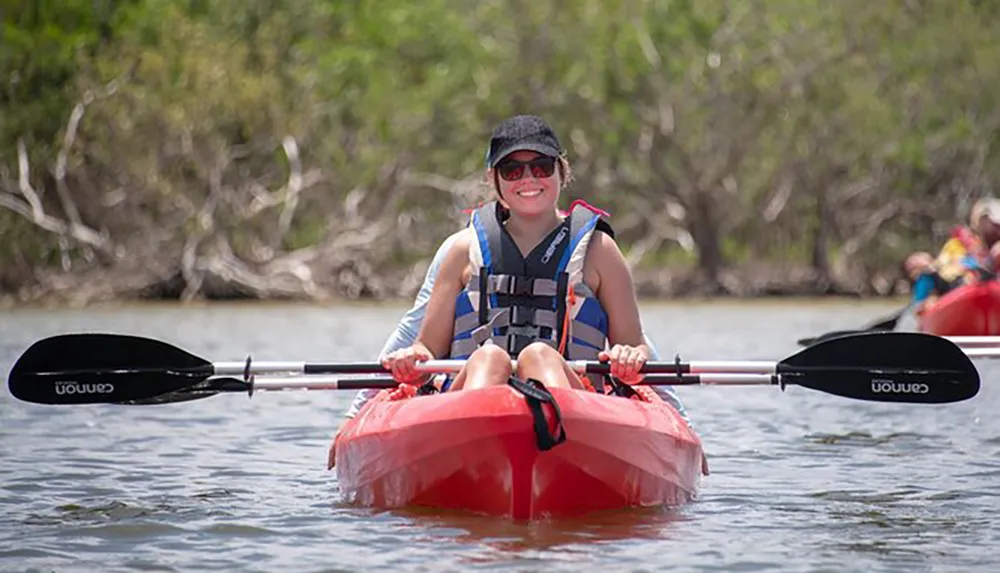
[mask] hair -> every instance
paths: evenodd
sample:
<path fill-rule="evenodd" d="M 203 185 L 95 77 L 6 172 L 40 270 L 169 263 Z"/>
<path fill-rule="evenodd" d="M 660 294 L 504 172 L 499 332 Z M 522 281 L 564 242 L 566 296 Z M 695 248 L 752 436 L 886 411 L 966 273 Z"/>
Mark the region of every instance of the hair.
<path fill-rule="evenodd" d="M 562 189 L 566 189 L 573 180 L 573 172 L 569 161 L 565 155 L 560 155 L 557 159 L 562 181 Z"/>

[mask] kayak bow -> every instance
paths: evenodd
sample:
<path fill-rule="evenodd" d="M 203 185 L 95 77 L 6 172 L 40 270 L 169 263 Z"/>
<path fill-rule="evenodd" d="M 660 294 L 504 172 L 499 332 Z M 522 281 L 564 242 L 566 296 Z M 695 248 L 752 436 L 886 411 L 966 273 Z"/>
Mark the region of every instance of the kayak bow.
<path fill-rule="evenodd" d="M 396 400 L 388 399 L 389 392 L 382 393 L 346 424 L 336 439 L 336 468 L 341 492 L 349 501 L 378 508 L 421 506 L 463 510 L 518 519 L 571 516 L 600 510 L 683 504 L 695 496 L 701 464 L 702 441 L 672 407 L 661 401 L 646 402 L 564 388 L 549 389 L 560 407 L 566 441 L 544 452 L 537 449 L 532 418 L 523 396 L 510 387 L 504 386 Z"/>

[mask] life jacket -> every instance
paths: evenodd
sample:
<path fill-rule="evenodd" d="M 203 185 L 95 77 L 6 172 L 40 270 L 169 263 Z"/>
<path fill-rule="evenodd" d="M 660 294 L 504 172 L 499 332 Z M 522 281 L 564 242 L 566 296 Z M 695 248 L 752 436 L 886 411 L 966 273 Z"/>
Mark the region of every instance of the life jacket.
<path fill-rule="evenodd" d="M 474 210 L 470 222 L 476 237 L 470 244 L 470 260 L 474 270 L 472 278 L 456 299 L 454 329 L 450 355 L 454 359 L 466 358 L 488 341 L 503 348 L 513 357 L 531 343 L 540 341 L 554 347 L 569 360 L 591 360 L 605 349 L 608 332 L 608 315 L 591 290 L 583 281 L 583 265 L 589 243 L 594 232 L 599 229 L 613 237 L 613 230 L 600 216 L 604 213 L 581 201 L 575 202 L 564 221 L 524 258 L 504 226 L 500 204 L 494 201 Z"/>
<path fill-rule="evenodd" d="M 933 283 L 933 293 L 940 296 L 947 293 L 964 284 L 964 277 L 960 276 L 956 279 L 949 280 L 939 272 L 933 272 L 929 275 Z"/>
<path fill-rule="evenodd" d="M 978 257 L 982 256 L 986 250 L 980 238 L 969 228 L 965 226 L 956 226 L 953 230 L 950 236 L 958 241 L 968 254 Z"/>
<path fill-rule="evenodd" d="M 937 273 L 943 280 L 953 286 L 975 276 L 975 272 L 969 268 L 965 261 L 966 257 L 971 257 L 981 265 L 985 262 L 986 251 L 980 239 L 966 226 L 957 226 L 952 231 L 948 240 L 942 248 L 935 262 Z"/>

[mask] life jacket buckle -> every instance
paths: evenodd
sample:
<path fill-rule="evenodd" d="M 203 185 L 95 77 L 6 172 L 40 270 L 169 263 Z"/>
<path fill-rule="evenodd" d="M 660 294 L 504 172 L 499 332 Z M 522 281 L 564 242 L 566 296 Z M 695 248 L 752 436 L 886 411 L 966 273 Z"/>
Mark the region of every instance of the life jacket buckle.
<path fill-rule="evenodd" d="M 530 277 L 519 276 L 515 275 L 510 275 L 510 279 L 508 285 L 507 294 L 515 296 L 524 296 L 531 295 L 533 292 L 534 279 Z"/>

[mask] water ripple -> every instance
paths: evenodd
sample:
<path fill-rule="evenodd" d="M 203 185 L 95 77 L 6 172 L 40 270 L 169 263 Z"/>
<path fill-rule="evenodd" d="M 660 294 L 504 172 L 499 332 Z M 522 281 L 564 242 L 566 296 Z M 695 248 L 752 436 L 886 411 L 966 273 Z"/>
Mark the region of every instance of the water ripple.
<path fill-rule="evenodd" d="M 630 571 L 924 572 L 961 571 L 992 573 L 1000 564 L 994 550 L 1000 541 L 1000 419 L 995 415 L 1000 395 L 991 384 L 1000 367 L 984 361 L 982 394 L 971 402 L 931 407 L 851 401 L 796 387 L 680 388 L 705 443 L 712 471 L 694 502 L 680 508 L 615 512 L 574 520 L 551 520 L 525 524 L 449 512 L 369 510 L 340 503 L 334 474 L 325 470 L 326 448 L 351 393 L 313 392 L 218 396 L 184 403 L 138 407 L 88 406 L 57 408 L 20 403 L 0 392 L 0 571 L 70 572 L 299 571 L 310 573 L 365 570 L 422 571 L 578 571 L 584 568 Z M 127 332 L 170 340 L 213 360 L 241 360 L 249 353 L 259 360 L 352 360 L 376 354 L 403 308 L 366 305 L 347 307 L 213 305 L 202 307 L 155 306 L 83 311 L 14 311 L 0 319 L 0 372 L 36 338 L 71 331 Z M 878 306 L 687 304 L 675 306 L 643 305 L 644 321 L 665 355 L 679 351 L 684 359 L 777 358 L 795 351 L 791 341 L 806 333 L 861 324 L 885 312 Z"/>

